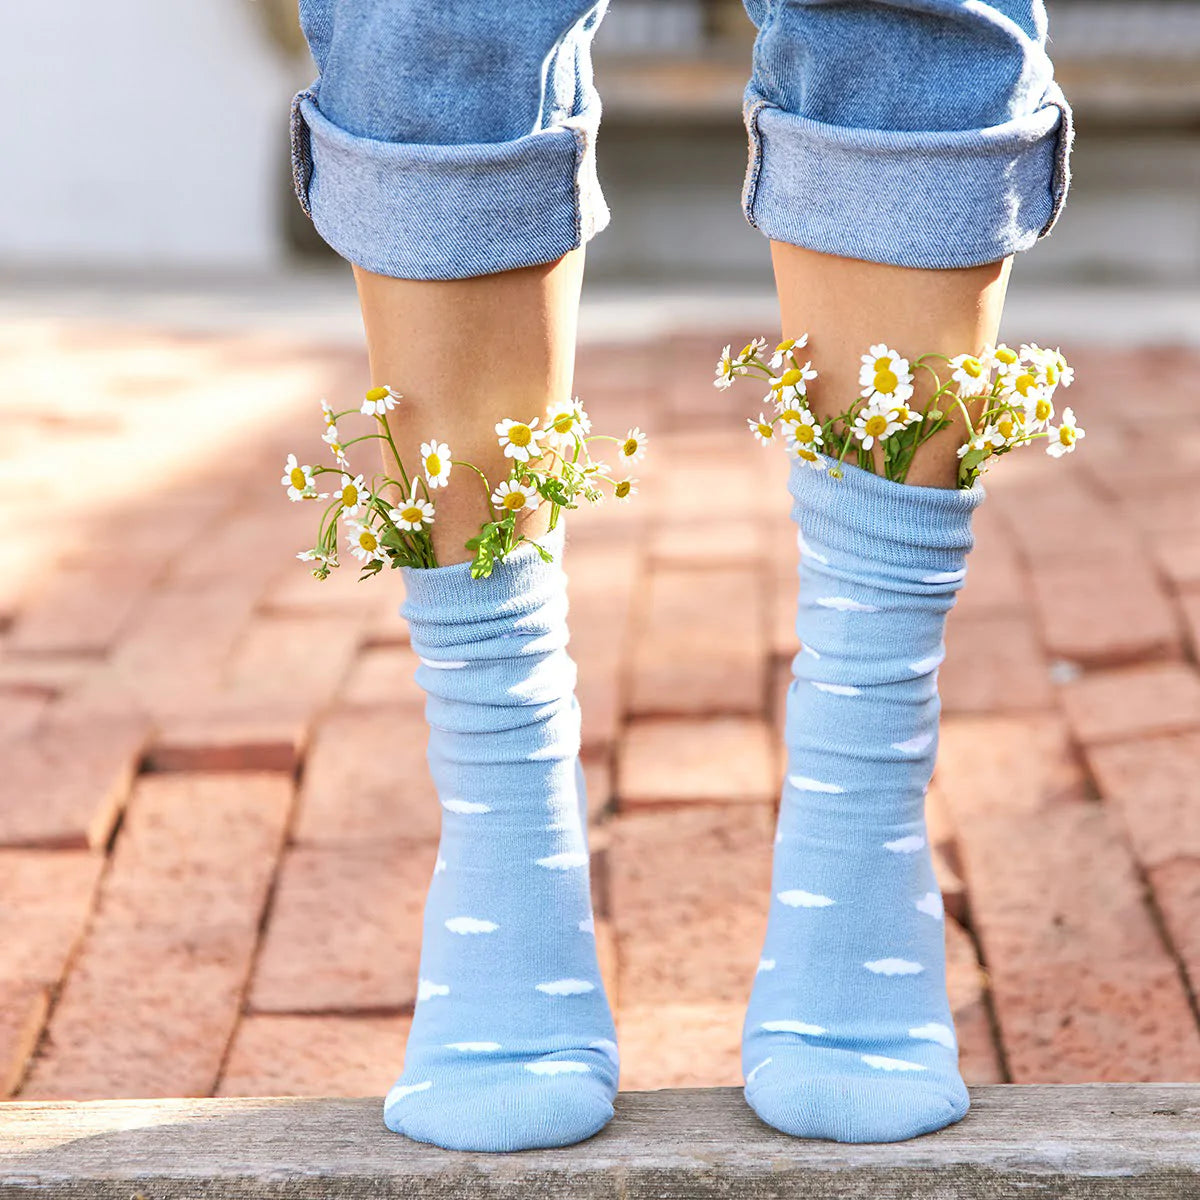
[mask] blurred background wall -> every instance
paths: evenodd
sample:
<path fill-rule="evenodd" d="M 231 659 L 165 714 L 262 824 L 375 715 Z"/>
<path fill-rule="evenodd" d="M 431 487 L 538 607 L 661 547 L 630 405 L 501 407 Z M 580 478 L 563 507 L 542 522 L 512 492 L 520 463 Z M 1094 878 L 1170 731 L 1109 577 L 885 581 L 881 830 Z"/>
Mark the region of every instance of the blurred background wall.
<path fill-rule="evenodd" d="M 6 7 L 7 69 L 8 117 L 0 130 L 0 268 L 42 270 L 263 272 L 329 260 L 291 197 L 286 131 L 289 94 L 313 74 L 296 25 L 294 0 L 104 0 L 13 0 Z M 606 105 L 599 166 L 614 212 L 613 225 L 589 253 L 593 280 L 761 282 L 767 247 L 744 223 L 737 204 L 746 151 L 739 106 L 754 32 L 738 0 L 615 0 L 597 40 L 597 69 Z M 1059 75 L 1077 110 L 1079 131 L 1073 199 L 1051 240 L 1022 266 L 1023 274 L 1063 281 L 1197 282 L 1200 272 L 1200 4 L 1193 0 L 1050 0 L 1051 32 Z"/>

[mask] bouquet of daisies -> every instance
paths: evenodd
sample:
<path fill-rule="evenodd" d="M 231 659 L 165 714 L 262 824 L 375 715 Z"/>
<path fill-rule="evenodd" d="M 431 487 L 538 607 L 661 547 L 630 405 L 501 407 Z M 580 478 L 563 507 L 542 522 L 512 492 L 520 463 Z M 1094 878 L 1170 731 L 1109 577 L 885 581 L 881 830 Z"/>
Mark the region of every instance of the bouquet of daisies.
<path fill-rule="evenodd" d="M 646 438 L 637 427 L 622 437 L 593 433 L 591 421 L 578 399 L 563 401 L 533 419 L 505 419 L 494 426 L 498 443 L 511 465 L 507 477 L 492 482 L 476 464 L 454 458 L 449 444 L 435 438 L 420 445 L 419 463 L 404 462 L 389 427 L 389 417 L 403 398 L 387 386 L 369 389 L 360 407 L 338 412 L 325 400 L 320 401 L 326 427 L 323 437 L 333 461 L 332 465 L 302 465 L 294 454 L 288 456 L 281 482 L 292 502 L 325 501 L 315 545 L 296 557 L 314 564 L 313 575 L 324 580 L 339 563 L 339 546 L 344 543 L 361 565 L 362 578 L 379 573 L 385 566 L 438 567 L 430 532 L 436 518 L 435 495 L 448 484 L 455 467 L 478 476 L 483 514 L 479 532 L 465 544 L 473 552 L 471 575 L 482 579 L 521 543 L 528 542 L 549 562 L 550 552 L 517 529 L 518 518 L 545 503 L 550 504 L 549 528 L 554 529 L 563 510 L 598 503 L 609 495 L 624 502 L 637 492 L 637 482 L 627 471 L 644 457 Z M 387 469 L 368 478 L 350 466 L 348 451 L 356 442 L 382 441 Z M 375 428 L 344 441 L 338 425 L 354 413 L 373 418 Z M 611 465 L 592 456 L 595 443 L 613 444 L 623 473 L 619 479 Z"/>
<path fill-rule="evenodd" d="M 735 356 L 727 345 L 717 363 L 715 387 L 726 390 L 741 376 L 761 379 L 768 386 L 764 411 L 747 421 L 751 432 L 761 443 L 782 442 L 791 454 L 818 470 L 839 478 L 845 461 L 902 483 L 920 446 L 951 424 L 951 413 L 961 413 L 969 437 L 959 449 L 958 486 L 969 489 L 995 458 L 1043 439 L 1050 456 L 1069 454 L 1085 435 L 1070 406 L 1056 412 L 1055 392 L 1072 384 L 1074 372 L 1060 351 L 1028 344 L 1015 351 L 1006 345 L 986 346 L 980 354 L 924 355 L 911 363 L 886 344 L 873 345 L 861 356 L 860 391 L 843 412 L 821 421 L 808 405 L 808 384 L 819 374 L 801 354 L 809 339 L 805 336 L 781 341 L 769 355 L 765 338 L 755 338 Z M 916 371 L 928 372 L 931 393 L 919 408 L 914 400 Z"/>

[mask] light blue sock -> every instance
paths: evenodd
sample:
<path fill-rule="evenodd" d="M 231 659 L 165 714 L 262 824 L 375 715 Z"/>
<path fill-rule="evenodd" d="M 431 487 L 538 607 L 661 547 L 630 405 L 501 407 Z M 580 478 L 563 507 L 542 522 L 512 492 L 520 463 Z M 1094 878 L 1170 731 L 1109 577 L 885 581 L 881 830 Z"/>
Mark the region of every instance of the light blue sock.
<path fill-rule="evenodd" d="M 615 1033 L 597 962 L 589 883 L 586 814 L 579 767 L 580 713 L 574 695 L 575 667 L 567 652 L 567 601 L 559 535 L 546 540 L 557 561 L 546 565 L 529 546 L 522 547 L 487 580 L 471 580 L 466 564 L 405 572 L 407 616 L 430 728 L 429 760 L 442 811 L 442 835 L 425 911 L 418 997 L 402 1076 L 385 1099 L 385 1123 L 396 1132 L 450 1149 L 500 1151 L 568 1145 L 593 1135 L 611 1119 L 618 1075 Z"/>
<path fill-rule="evenodd" d="M 798 632 L 804 649 L 795 657 L 786 713 L 787 770 L 777 830 L 768 931 L 744 1026 L 743 1055 L 747 1100 L 764 1121 L 792 1135 L 852 1142 L 898 1141 L 960 1120 L 968 1108 L 945 987 L 943 907 L 926 840 L 924 797 L 936 756 L 938 714 L 937 669 L 943 655 L 943 624 L 964 576 L 972 513 L 983 492 L 900 485 L 850 466 L 840 482 L 797 462 L 789 476 L 801 546 Z"/>

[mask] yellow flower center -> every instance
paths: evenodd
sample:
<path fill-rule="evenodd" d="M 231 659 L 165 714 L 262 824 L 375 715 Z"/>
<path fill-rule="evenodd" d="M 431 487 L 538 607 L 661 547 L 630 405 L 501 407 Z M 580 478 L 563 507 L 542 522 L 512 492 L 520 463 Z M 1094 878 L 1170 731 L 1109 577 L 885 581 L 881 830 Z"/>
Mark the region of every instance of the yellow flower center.
<path fill-rule="evenodd" d="M 753 343 L 749 343 L 742 349 L 738 357 L 744 359 L 752 355 L 755 347 Z"/>
<path fill-rule="evenodd" d="M 800 445 L 796 445 L 795 450 L 797 456 L 811 462 L 817 461 L 817 454 L 811 449 Z"/>
<path fill-rule="evenodd" d="M 617 482 L 614 491 L 615 496 L 619 499 L 624 499 L 631 493 L 631 484 L 628 480 Z"/>
<path fill-rule="evenodd" d="M 864 426 L 864 431 L 868 436 L 877 437 L 882 435 L 886 429 L 888 424 L 887 416 L 876 414 L 867 419 Z"/>
<path fill-rule="evenodd" d="M 526 493 L 519 491 L 511 491 L 503 497 L 502 503 L 502 507 L 510 511 L 515 511 L 524 507 L 527 501 L 527 497 Z"/>
<path fill-rule="evenodd" d="M 898 376 L 887 365 L 881 368 L 877 367 L 874 382 L 875 390 L 882 393 L 891 393 L 896 389 L 899 383 Z"/>
<path fill-rule="evenodd" d="M 963 360 L 960 368 L 967 374 L 973 378 L 979 378 L 983 372 L 982 364 L 976 358 L 968 357 Z"/>
<path fill-rule="evenodd" d="M 1017 361 L 1018 354 L 1007 347 L 1003 347 L 996 350 L 995 356 L 998 361 L 1006 365 L 1011 365 Z"/>
<path fill-rule="evenodd" d="M 893 411 L 896 420 L 901 423 L 906 423 L 910 418 L 910 410 L 905 406 L 901 405 L 896 407 Z"/>
<path fill-rule="evenodd" d="M 574 423 L 574 415 L 568 412 L 559 414 L 555 417 L 552 423 L 552 427 L 556 433 L 561 435 L 569 433 Z"/>
<path fill-rule="evenodd" d="M 1015 423 L 1011 415 L 1004 415 L 997 423 L 997 429 L 1001 436 L 1008 440 L 1012 438 L 1015 427 Z"/>
<path fill-rule="evenodd" d="M 423 510 L 414 505 L 407 505 L 401 512 L 401 516 L 404 521 L 410 524 L 418 524 L 423 521 L 424 515 Z"/>
<path fill-rule="evenodd" d="M 780 418 L 784 423 L 798 424 L 802 422 L 802 412 L 793 408 L 784 409 L 780 414 Z"/>
<path fill-rule="evenodd" d="M 359 492 L 357 487 L 353 484 L 348 484 L 342 489 L 341 496 L 341 501 L 344 507 L 349 508 L 355 507 L 359 501 Z"/>
<path fill-rule="evenodd" d="M 1075 438 L 1075 430 L 1065 425 L 1060 427 L 1058 433 L 1058 437 L 1061 444 L 1065 446 L 1071 446 Z"/>
<path fill-rule="evenodd" d="M 289 476 L 292 486 L 298 490 L 303 490 L 308 486 L 308 482 L 304 472 L 299 466 L 291 470 Z"/>
<path fill-rule="evenodd" d="M 773 426 L 760 422 L 757 425 L 757 432 L 764 438 L 771 438 L 774 434 Z"/>
<path fill-rule="evenodd" d="M 635 454 L 639 446 L 638 439 L 630 437 L 623 443 L 621 451 L 622 455 L 629 457 Z"/>
<path fill-rule="evenodd" d="M 1015 378 L 1014 385 L 1014 389 L 1023 396 L 1027 395 L 1030 388 L 1036 385 L 1036 379 L 1034 375 L 1028 372 L 1025 372 Z"/>
<path fill-rule="evenodd" d="M 1046 381 L 1048 385 L 1053 386 L 1057 385 L 1058 375 L 1056 369 L 1052 366 L 1046 366 L 1045 371 Z"/>
<path fill-rule="evenodd" d="M 1052 407 L 1049 400 L 1043 398 L 1036 401 L 1035 412 L 1035 416 L 1038 421 L 1048 420 L 1052 413 Z"/>
<path fill-rule="evenodd" d="M 532 442 L 532 431 L 529 426 L 522 424 L 513 424 L 508 431 L 508 438 L 511 443 L 519 447 L 526 447 Z"/>
<path fill-rule="evenodd" d="M 813 427 L 803 423 L 798 423 L 794 430 L 794 439 L 798 442 L 808 444 L 814 442 L 815 438 L 815 431 Z"/>
<path fill-rule="evenodd" d="M 891 358 L 884 356 L 876 359 L 874 364 L 874 368 L 877 372 L 891 368 Z"/>
<path fill-rule="evenodd" d="M 802 380 L 802 372 L 798 369 L 793 368 L 785 372 L 782 376 L 780 382 L 782 386 L 787 387 L 794 386 Z"/>
<path fill-rule="evenodd" d="M 373 552 L 377 549 L 378 543 L 377 539 L 373 532 L 368 529 L 364 529 L 359 533 L 358 540 L 360 547 L 369 552 Z"/>
<path fill-rule="evenodd" d="M 388 387 L 376 387 L 366 391 L 365 399 L 371 402 L 377 402 L 386 398 L 388 394 Z"/>
<path fill-rule="evenodd" d="M 442 465 L 440 458 L 437 454 L 429 454 L 425 460 L 426 470 L 430 476 L 437 476 L 441 475 Z"/>

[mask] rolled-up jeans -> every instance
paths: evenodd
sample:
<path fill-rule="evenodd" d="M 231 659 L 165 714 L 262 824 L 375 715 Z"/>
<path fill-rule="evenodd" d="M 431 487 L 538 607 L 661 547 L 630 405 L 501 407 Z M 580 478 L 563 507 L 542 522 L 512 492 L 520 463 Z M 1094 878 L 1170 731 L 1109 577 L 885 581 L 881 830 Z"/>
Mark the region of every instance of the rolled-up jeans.
<path fill-rule="evenodd" d="M 741 198 L 746 219 L 772 239 L 836 255 L 917 268 L 957 268 L 992 262 L 1029 247 L 1054 225 L 1067 192 L 1072 119 L 1046 51 L 1047 22 L 1042 0 L 745 0 L 758 31 L 744 104 L 750 155 Z M 609 216 L 594 166 L 601 105 L 593 80 L 591 46 L 608 1 L 558 0 L 300 0 L 301 19 L 320 77 L 293 101 L 292 148 L 296 193 L 323 238 L 342 256 L 374 273 L 409 279 L 465 278 L 554 261 L 604 228 Z"/>

